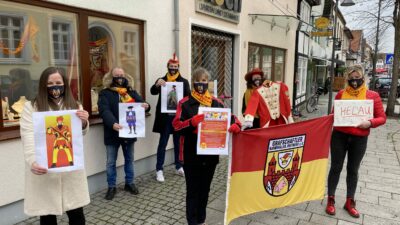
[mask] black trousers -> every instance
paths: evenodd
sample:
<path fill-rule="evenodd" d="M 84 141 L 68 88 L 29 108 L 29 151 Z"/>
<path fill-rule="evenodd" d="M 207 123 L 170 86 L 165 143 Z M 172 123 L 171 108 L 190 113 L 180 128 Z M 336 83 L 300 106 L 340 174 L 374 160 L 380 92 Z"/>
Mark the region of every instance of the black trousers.
<path fill-rule="evenodd" d="M 69 224 L 72 225 L 85 225 L 85 218 L 84 214 L 83 209 L 82 207 L 79 208 L 67 211 L 66 212 L 67 215 L 69 219 Z M 40 216 L 40 225 L 57 225 L 57 219 L 55 215 L 47 215 L 43 216 Z"/>
<path fill-rule="evenodd" d="M 339 181 L 341 171 L 343 166 L 346 153 L 348 154 L 346 183 L 347 185 L 347 197 L 355 198 L 354 197 L 357 186 L 358 178 L 358 172 L 360 165 L 365 153 L 367 146 L 368 136 L 356 136 L 333 130 L 331 140 L 331 167 L 329 172 L 328 181 L 328 196 L 334 195 Z"/>
<path fill-rule="evenodd" d="M 185 172 L 186 188 L 186 214 L 187 220 L 189 225 L 196 225 L 204 223 L 206 218 L 206 210 L 210 189 L 210 187 L 216 167 L 216 164 L 189 165 L 184 164 L 183 167 Z"/>

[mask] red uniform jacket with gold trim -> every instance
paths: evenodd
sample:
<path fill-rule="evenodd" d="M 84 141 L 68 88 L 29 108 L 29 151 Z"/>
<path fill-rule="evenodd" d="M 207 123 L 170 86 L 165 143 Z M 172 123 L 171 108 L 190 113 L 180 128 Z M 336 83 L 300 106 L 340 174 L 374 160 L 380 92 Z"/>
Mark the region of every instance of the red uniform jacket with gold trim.
<path fill-rule="evenodd" d="M 275 125 L 292 123 L 293 119 L 291 114 L 291 110 L 289 94 L 287 85 L 281 82 L 271 82 L 268 85 L 264 84 L 255 91 L 253 93 L 248 103 L 247 109 L 244 114 L 245 116 L 245 121 L 254 121 L 254 115 L 258 113 L 260 120 L 260 127 L 267 127 Z"/>

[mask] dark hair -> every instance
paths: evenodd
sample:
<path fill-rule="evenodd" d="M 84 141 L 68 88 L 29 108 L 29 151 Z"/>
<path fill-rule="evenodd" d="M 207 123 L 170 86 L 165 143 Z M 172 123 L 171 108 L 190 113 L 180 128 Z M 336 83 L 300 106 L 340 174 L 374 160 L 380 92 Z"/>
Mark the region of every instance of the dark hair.
<path fill-rule="evenodd" d="M 32 106 L 36 107 L 37 111 L 49 111 L 50 109 L 55 110 L 60 110 L 60 108 L 49 98 L 47 89 L 47 85 L 49 76 L 55 73 L 59 73 L 61 76 L 64 84 L 63 105 L 64 109 L 78 109 L 78 102 L 74 99 L 67 79 L 65 74 L 65 70 L 63 68 L 51 67 L 47 67 L 42 73 L 39 80 L 38 93 L 35 99 L 32 103 Z"/>

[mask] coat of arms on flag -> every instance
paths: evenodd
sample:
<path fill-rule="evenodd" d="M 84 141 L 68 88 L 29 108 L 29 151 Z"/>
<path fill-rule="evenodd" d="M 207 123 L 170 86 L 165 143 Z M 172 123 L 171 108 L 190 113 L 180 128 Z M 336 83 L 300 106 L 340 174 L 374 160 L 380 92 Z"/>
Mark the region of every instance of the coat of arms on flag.
<path fill-rule="evenodd" d="M 300 174 L 302 156 L 305 139 L 305 135 L 301 135 L 299 136 L 289 137 L 270 140 L 268 146 L 267 158 L 264 173 L 264 186 L 268 194 L 275 196 L 280 196 L 285 194 L 290 191 L 295 184 Z"/>
<path fill-rule="evenodd" d="M 225 220 L 225 224 L 229 224 L 235 218 L 257 212 L 291 205 L 311 200 L 322 199 L 325 192 L 325 187 L 329 148 L 333 121 L 333 115 L 286 125 L 244 131 L 232 137 L 232 152 L 230 156 L 230 162 Z"/>

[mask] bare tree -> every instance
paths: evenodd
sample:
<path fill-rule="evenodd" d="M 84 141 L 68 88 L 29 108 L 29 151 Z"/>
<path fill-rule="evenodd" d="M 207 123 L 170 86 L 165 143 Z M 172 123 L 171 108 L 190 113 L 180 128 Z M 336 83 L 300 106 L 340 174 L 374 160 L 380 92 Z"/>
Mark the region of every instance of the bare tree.
<path fill-rule="evenodd" d="M 393 68 L 392 81 L 389 96 L 386 110 L 386 114 L 389 116 L 394 116 L 395 112 L 394 112 L 397 95 L 397 90 L 399 74 L 399 70 L 400 50 L 400 0 L 396 0 L 394 4 L 393 15 L 393 24 L 395 32 L 394 39 L 394 53 Z"/>

